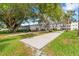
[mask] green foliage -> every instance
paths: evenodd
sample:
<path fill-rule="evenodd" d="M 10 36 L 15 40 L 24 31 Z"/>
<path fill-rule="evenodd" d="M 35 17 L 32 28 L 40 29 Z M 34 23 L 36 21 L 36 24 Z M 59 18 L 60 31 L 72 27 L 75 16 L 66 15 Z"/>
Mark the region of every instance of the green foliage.
<path fill-rule="evenodd" d="M 73 21 L 72 16 L 76 15 L 75 14 L 75 11 L 70 10 L 68 11 L 63 15 L 63 19 L 64 23 L 70 23 L 68 22 Z"/>
<path fill-rule="evenodd" d="M 61 5 L 57 3 L 53 4 L 47 3 L 49 4 L 38 4 L 39 10 L 40 8 L 40 13 L 45 14 L 47 14 L 50 18 L 51 16 L 52 20 L 60 20 L 60 18 L 64 12 L 63 11 L 61 6 L 59 6 Z"/>
<path fill-rule="evenodd" d="M 5 4 L 0 4 L 0 21 L 4 22 L 4 23 L 7 27 L 9 30 L 9 31 L 14 32 L 16 32 L 19 27 L 23 21 L 29 19 L 27 18 L 32 18 L 34 21 L 35 19 L 34 20 L 33 17 L 40 18 L 40 20 L 45 21 L 46 24 L 48 22 L 47 18 L 49 17 L 50 19 L 54 21 L 54 20 L 57 21 L 61 21 L 61 17 L 64 12 L 63 11 L 60 5 L 61 4 L 55 3 L 56 4 L 49 3 L 45 4 L 47 3 L 39 4 L 40 3 L 36 4 L 35 3 L 33 4 L 18 4 L 20 3 L 16 4 L 15 3 L 13 4 L 9 4 L 5 3 L 7 4 L 3 3 Z M 33 8 L 31 7 L 35 7 L 39 9 L 41 11 L 38 13 L 32 13 L 31 9 Z"/>
<path fill-rule="evenodd" d="M 28 5 L 26 4 L 0 4 L 0 20 L 4 22 L 4 25 L 5 23 L 7 27 L 11 32 L 15 32 L 17 29 L 21 24 L 26 17 L 27 19 L 28 14 L 27 16 L 28 9 L 27 11 Z"/>

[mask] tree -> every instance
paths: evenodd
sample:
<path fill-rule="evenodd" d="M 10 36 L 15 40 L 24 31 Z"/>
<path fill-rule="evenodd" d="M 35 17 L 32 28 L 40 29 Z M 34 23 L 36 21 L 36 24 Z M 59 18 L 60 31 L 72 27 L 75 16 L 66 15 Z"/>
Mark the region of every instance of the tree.
<path fill-rule="evenodd" d="M 4 22 L 4 25 L 5 23 L 10 32 L 16 32 L 18 28 L 21 24 L 26 17 L 27 19 L 28 13 L 28 5 L 26 4 L 0 4 L 0 21 Z"/>
<path fill-rule="evenodd" d="M 14 32 L 16 32 L 18 28 L 21 24 L 23 21 L 23 20 L 27 20 L 28 18 L 32 18 L 34 21 L 37 17 L 38 18 L 40 19 L 39 23 L 42 22 L 46 23 L 45 24 L 45 29 L 46 27 L 48 31 L 49 29 L 49 19 L 47 18 L 51 18 L 51 20 L 56 20 L 56 21 L 60 20 L 58 21 L 62 20 L 60 19 L 62 15 L 63 12 L 61 7 L 60 4 L 49 4 L 51 3 L 45 4 L 46 3 L 42 4 L 0 4 L 0 21 L 4 22 L 5 25 L 6 23 L 6 25 L 9 30 L 9 31 Z M 32 12 L 32 10 L 35 10 L 35 12 Z"/>
<path fill-rule="evenodd" d="M 74 16 L 75 15 L 75 11 L 73 10 L 69 10 L 64 14 L 63 18 L 66 25 L 66 31 L 70 30 L 69 27 L 70 25 L 68 24 L 70 24 L 72 20 L 71 21 L 73 15 Z"/>
<path fill-rule="evenodd" d="M 49 30 L 49 22 L 48 18 L 52 18 L 49 20 L 54 20 L 52 21 L 56 20 L 54 21 L 60 21 L 61 19 L 60 18 L 62 15 L 63 11 L 60 5 L 61 4 L 53 4 L 47 3 L 49 4 L 37 4 L 35 5 L 40 11 L 38 15 L 40 19 L 40 22 L 44 22 L 45 24 L 45 28 L 48 28 L 45 30 Z"/>

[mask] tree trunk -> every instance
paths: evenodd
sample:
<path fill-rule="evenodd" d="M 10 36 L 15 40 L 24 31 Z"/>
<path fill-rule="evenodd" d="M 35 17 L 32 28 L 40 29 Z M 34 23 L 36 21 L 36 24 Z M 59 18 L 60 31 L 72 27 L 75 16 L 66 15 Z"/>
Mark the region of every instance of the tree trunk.
<path fill-rule="evenodd" d="M 13 33 L 17 31 L 17 27 L 15 30 L 15 28 L 11 28 L 10 30 L 9 28 L 9 32 Z"/>
<path fill-rule="evenodd" d="M 69 21 L 67 19 L 66 31 L 67 33 L 69 29 L 69 27 L 68 29 L 69 25 Z"/>
<path fill-rule="evenodd" d="M 9 31 L 13 33 L 14 32 L 15 33 L 18 29 L 20 26 L 20 24 L 16 24 L 12 27 L 8 27 L 9 29 Z"/>

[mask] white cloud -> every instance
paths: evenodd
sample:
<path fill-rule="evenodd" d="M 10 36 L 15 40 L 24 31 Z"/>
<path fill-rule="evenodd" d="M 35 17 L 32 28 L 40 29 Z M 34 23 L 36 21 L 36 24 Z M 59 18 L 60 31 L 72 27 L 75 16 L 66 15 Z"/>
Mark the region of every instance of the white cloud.
<path fill-rule="evenodd" d="M 79 6 L 79 4 L 77 3 L 68 3 L 67 2 L 66 7 L 63 8 L 66 10 L 74 10 L 78 8 Z"/>

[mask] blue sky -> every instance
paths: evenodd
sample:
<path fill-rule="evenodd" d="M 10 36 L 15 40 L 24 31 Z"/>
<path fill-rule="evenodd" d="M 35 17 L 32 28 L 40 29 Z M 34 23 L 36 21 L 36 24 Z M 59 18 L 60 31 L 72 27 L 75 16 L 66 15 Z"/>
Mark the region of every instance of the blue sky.
<path fill-rule="evenodd" d="M 77 3 L 64 3 L 63 2 L 62 7 L 65 12 L 68 10 L 75 10 L 76 15 L 73 16 L 73 19 L 74 17 L 77 21 L 78 20 L 78 16 L 79 10 L 78 12 L 79 6 L 79 4 Z"/>

